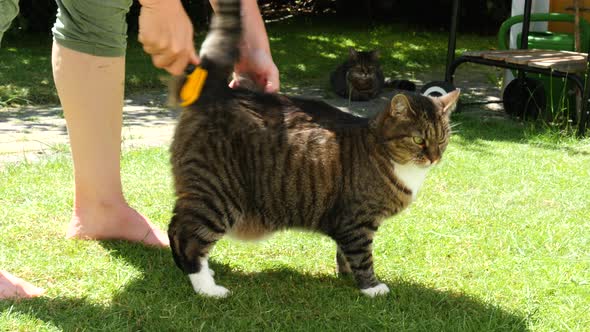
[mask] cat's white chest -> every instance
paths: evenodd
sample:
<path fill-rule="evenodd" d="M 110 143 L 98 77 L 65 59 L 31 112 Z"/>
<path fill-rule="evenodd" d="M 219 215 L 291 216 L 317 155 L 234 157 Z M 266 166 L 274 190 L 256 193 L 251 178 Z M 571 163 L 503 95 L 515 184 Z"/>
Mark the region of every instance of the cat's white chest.
<path fill-rule="evenodd" d="M 412 200 L 416 199 L 418 191 L 422 185 L 425 179 L 427 173 L 429 169 L 428 167 L 420 167 L 410 163 L 403 165 L 398 164 L 394 162 L 394 173 L 399 180 L 404 184 L 404 186 L 411 190 L 412 194 Z"/>

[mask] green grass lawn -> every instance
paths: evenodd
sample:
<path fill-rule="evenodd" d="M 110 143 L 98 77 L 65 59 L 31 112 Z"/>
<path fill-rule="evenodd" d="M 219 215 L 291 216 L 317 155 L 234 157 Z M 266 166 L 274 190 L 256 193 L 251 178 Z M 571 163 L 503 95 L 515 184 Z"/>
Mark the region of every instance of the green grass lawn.
<path fill-rule="evenodd" d="M 250 243 L 222 240 L 210 256 L 219 283 L 234 291 L 232 296 L 223 300 L 207 299 L 194 295 L 188 279 L 175 267 L 168 249 L 151 249 L 128 243 L 63 240 L 72 202 L 72 165 L 67 153 L 39 162 L 4 165 L 0 175 L 0 266 L 48 290 L 46 296 L 33 300 L 0 302 L 0 330 L 17 331 L 95 330 L 100 331 L 139 330 L 146 331 L 229 330 L 472 331 L 587 331 L 590 324 L 590 166 L 590 140 L 564 140 L 557 142 L 532 135 L 527 129 L 511 121 L 490 119 L 483 121 L 465 112 L 453 116 L 460 124 L 441 165 L 430 174 L 416 203 L 408 210 L 386 222 L 375 240 L 376 274 L 392 288 L 389 295 L 373 299 L 362 296 L 350 279 L 339 279 L 334 272 L 334 244 L 323 236 L 296 232 L 281 233 L 264 242 Z M 164 229 L 169 221 L 173 202 L 167 147 L 127 151 L 123 157 L 124 185 L 129 202 Z"/>
<path fill-rule="evenodd" d="M 386 76 L 412 78 L 415 73 L 427 71 L 442 67 L 446 62 L 447 32 L 423 32 L 396 25 L 379 25 L 375 26 L 364 23 L 343 22 L 326 19 L 306 20 L 302 19 L 269 24 L 267 27 L 274 59 L 281 72 L 282 88 L 309 86 L 328 88 L 329 73 L 347 57 L 349 47 L 357 47 L 363 49 L 379 49 L 382 56 L 381 60 Z M 58 103 L 51 72 L 51 35 L 43 36 L 12 36 L 3 41 L 0 51 L 0 105 L 45 104 Z M 161 78 L 168 76 L 165 72 L 154 68 L 149 57 L 144 53 L 134 34 L 130 34 L 127 55 L 126 91 L 130 94 L 166 90 Z M 458 39 L 458 53 L 468 49 L 485 49 L 496 44 L 495 37 L 480 37 L 472 35 L 461 35 Z M 202 31 L 197 37 L 196 44 L 200 45 L 204 36 Z"/>

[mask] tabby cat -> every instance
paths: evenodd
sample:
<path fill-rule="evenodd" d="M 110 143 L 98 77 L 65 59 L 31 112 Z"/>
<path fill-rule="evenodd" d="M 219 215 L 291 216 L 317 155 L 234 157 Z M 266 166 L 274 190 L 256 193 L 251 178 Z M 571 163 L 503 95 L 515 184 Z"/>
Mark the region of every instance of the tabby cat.
<path fill-rule="evenodd" d="M 415 91 L 416 87 L 415 84 L 407 80 L 395 80 L 385 79 L 379 60 L 380 56 L 378 50 L 366 51 L 360 51 L 350 48 L 348 58 L 345 62 L 340 65 L 331 73 L 330 80 L 331 86 L 334 92 L 340 96 L 355 101 L 364 101 L 372 99 L 378 96 L 382 91 L 384 87 L 388 87 L 401 90 Z"/>
<path fill-rule="evenodd" d="M 434 99 L 415 94 L 397 94 L 384 110 L 372 119 L 357 117 L 318 101 L 255 92 L 243 89 L 229 89 L 227 79 L 237 59 L 240 27 L 240 0 L 219 0 L 217 13 L 201 50 L 201 65 L 208 73 L 200 98 L 182 110 L 171 148 L 171 161 L 175 184 L 176 201 L 168 231 L 173 257 L 178 267 L 187 273 L 195 291 L 205 296 L 226 297 L 230 291 L 214 282 L 213 272 L 208 268 L 208 255 L 216 242 L 226 234 L 241 239 L 256 239 L 274 232 L 290 228 L 310 230 L 325 234 L 336 241 L 338 272 L 352 273 L 361 291 L 370 296 L 387 293 L 390 289 L 376 278 L 373 267 L 372 244 L 375 233 L 383 220 L 401 211 L 414 200 L 428 170 L 440 160 L 449 140 L 449 115 L 458 100 L 458 90 Z M 179 78 L 172 95 L 176 96 L 185 78 Z"/>

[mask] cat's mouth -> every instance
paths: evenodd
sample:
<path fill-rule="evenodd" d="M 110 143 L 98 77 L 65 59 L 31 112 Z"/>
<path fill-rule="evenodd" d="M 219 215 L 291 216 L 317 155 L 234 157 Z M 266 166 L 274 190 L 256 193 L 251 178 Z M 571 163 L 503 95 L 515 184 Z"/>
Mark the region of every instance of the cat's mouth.
<path fill-rule="evenodd" d="M 438 162 L 439 161 L 435 161 L 433 162 L 427 159 L 425 160 L 418 160 L 412 161 L 413 164 L 418 167 L 425 169 L 429 168 L 437 164 Z"/>
<path fill-rule="evenodd" d="M 432 165 L 433 164 L 417 163 L 415 165 L 420 168 L 425 169 L 427 169 L 431 167 Z"/>

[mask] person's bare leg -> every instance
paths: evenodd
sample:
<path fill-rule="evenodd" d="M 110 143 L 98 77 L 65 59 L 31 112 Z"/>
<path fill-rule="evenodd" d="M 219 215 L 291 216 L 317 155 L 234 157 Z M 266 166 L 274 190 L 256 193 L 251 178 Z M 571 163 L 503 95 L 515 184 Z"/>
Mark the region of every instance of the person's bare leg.
<path fill-rule="evenodd" d="M 125 57 L 99 57 L 71 50 L 54 42 L 52 56 L 53 75 L 66 120 L 74 164 L 75 191 L 73 216 L 66 234 L 66 238 L 93 239 L 99 240 L 118 239 L 141 242 L 149 245 L 168 246 L 169 242 L 166 234 L 150 223 L 148 219 L 129 207 L 123 196 L 120 175 L 120 152 L 124 90 Z"/>
<path fill-rule="evenodd" d="M 41 288 L 39 288 L 3 270 L 0 270 L 0 299 L 17 298 L 29 298 L 38 296 L 42 295 L 45 291 Z"/>

